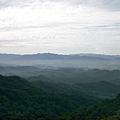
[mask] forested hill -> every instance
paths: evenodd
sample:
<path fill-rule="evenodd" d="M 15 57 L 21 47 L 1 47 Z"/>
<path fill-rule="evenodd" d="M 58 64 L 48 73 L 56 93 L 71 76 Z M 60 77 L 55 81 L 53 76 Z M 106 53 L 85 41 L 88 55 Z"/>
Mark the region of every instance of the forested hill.
<path fill-rule="evenodd" d="M 78 118 L 75 120 L 120 120 L 120 93 L 116 98 L 111 100 L 107 99 L 100 103 L 93 105 L 89 107 L 83 107 L 78 110 L 71 115 L 71 120 L 75 118 Z"/>
<path fill-rule="evenodd" d="M 39 71 L 39 75 L 37 76 L 33 76 L 28 78 L 29 81 L 44 80 L 46 81 L 59 82 L 67 84 L 84 83 L 90 83 L 94 82 L 105 81 L 116 84 L 120 84 L 120 70 L 111 70 L 113 71 L 106 70 L 92 69 L 86 70 L 82 69 L 66 68 L 62 68 L 58 69 L 46 69 Z"/>
<path fill-rule="evenodd" d="M 100 102 L 101 100 L 89 92 L 85 92 L 85 91 L 88 87 L 90 84 L 86 87 L 86 89 L 82 91 L 81 88 L 82 84 L 66 85 L 62 83 L 56 83 L 44 81 L 36 81 L 30 82 L 24 79 L 17 76 L 4 76 L 0 75 L 0 119 L 3 120 L 16 120 L 30 119 L 34 120 L 38 119 L 47 120 L 78 120 L 90 120 L 98 118 L 98 117 L 102 119 L 105 118 L 107 119 L 108 117 L 112 118 L 116 116 L 118 117 L 119 116 L 120 104 L 120 95 L 118 95 L 116 99 L 110 100 L 106 100 L 102 102 Z M 99 90 L 99 85 L 104 83 L 105 84 L 109 85 L 110 84 L 112 88 L 114 85 L 107 82 L 102 82 L 98 83 L 91 83 L 92 89 L 97 89 L 97 84 L 98 86 L 98 92 Z M 102 91 L 101 94 L 103 94 Z M 93 119 L 88 119 L 91 118 Z M 117 120 L 119 119 L 114 119 Z"/>
<path fill-rule="evenodd" d="M 36 87 L 31 83 L 19 77 L 15 76 L 6 77 L 1 75 L 0 78 L 0 119 L 7 119 L 5 120 L 12 119 L 31 119 L 31 118 L 35 119 L 39 118 L 50 119 L 55 119 L 61 117 L 59 116 L 64 116 L 71 113 L 71 112 L 76 110 L 77 109 L 82 106 L 87 106 L 93 104 L 95 101 L 96 100 L 88 97 L 87 98 L 83 95 L 79 94 L 67 94 L 56 92 L 57 93 L 42 90 L 39 86 L 39 88 Z"/>

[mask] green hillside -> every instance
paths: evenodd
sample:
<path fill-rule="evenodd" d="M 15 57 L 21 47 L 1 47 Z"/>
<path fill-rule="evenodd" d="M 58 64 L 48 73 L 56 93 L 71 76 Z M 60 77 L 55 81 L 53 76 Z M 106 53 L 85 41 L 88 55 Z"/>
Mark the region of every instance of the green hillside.
<path fill-rule="evenodd" d="M 100 98 L 102 98 L 102 99 L 111 97 L 111 94 L 115 94 L 119 93 L 119 89 L 120 89 L 119 85 L 118 85 L 104 81 L 99 82 L 95 83 L 80 83 L 69 85 L 68 85 L 61 83 L 57 83 L 39 80 L 30 82 L 24 79 L 17 76 L 4 76 L 0 75 L 0 120 L 119 120 L 120 116 L 120 94 L 114 99 L 107 99 L 102 101 Z M 42 78 L 44 78 L 43 75 Z M 103 98 L 101 97 L 104 96 Z"/>
<path fill-rule="evenodd" d="M 71 120 L 75 118 L 77 120 L 84 120 L 82 119 L 87 120 L 120 120 L 120 93 L 116 98 L 111 100 L 109 99 L 107 99 L 100 103 L 92 105 L 93 106 L 88 107 L 84 107 L 79 109 L 74 113 L 71 115 Z"/>
<path fill-rule="evenodd" d="M 66 94 L 57 92 L 55 93 L 42 90 L 44 89 L 38 88 L 31 83 L 27 81 L 26 80 L 16 76 L 4 77 L 6 76 L 0 76 L 0 119 L 26 119 L 24 118 L 29 119 L 33 118 L 35 119 L 40 118 L 51 119 L 55 119 L 59 117 L 60 116 L 65 116 L 68 114 L 69 114 L 77 109 L 82 106 L 86 106 L 90 105 L 96 101 L 90 98 L 90 99 L 83 96 L 84 95 L 76 94 Z"/>
<path fill-rule="evenodd" d="M 90 95 L 95 96 L 102 99 L 108 98 L 112 98 L 116 97 L 116 95 L 120 93 L 120 85 L 111 83 L 106 81 L 101 81 L 97 82 L 85 83 L 77 83 L 72 85 L 72 89 L 73 88 L 77 90 Z"/>

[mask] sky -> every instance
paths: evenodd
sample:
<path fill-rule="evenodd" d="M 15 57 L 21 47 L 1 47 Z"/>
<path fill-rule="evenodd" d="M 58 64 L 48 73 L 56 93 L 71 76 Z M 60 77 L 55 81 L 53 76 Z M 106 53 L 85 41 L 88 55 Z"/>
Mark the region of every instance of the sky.
<path fill-rule="evenodd" d="M 84 53 L 109 54 L 116 55 L 120 55 L 120 0 L 0 0 L 0 53 L 24 54 L 47 53 L 69 54 Z"/>

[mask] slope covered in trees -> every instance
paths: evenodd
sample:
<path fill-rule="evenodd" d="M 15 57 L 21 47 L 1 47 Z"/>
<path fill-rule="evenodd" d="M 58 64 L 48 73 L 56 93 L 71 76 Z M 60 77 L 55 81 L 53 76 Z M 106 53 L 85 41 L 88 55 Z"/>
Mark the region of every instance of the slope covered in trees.
<path fill-rule="evenodd" d="M 84 119 L 87 120 L 119 120 L 120 118 L 120 93 L 116 98 L 111 100 L 109 99 L 107 99 L 97 104 L 95 104 L 89 107 L 85 107 L 81 108 L 71 115 L 71 120 L 75 118 L 78 120 Z"/>
<path fill-rule="evenodd" d="M 50 119 L 55 119 L 61 116 L 68 114 L 77 109 L 81 106 L 84 106 L 89 105 L 95 102 L 96 101 L 88 98 L 86 98 L 82 95 L 78 94 L 68 94 L 47 92 L 43 90 L 40 88 L 35 87 L 33 84 L 27 81 L 26 80 L 16 76 L 4 77 L 6 76 L 0 76 L 0 119 L 19 119 L 17 118 L 21 119 L 28 118 L 26 119 L 35 118 L 33 119 L 41 118 Z"/>
<path fill-rule="evenodd" d="M 40 119 L 44 120 L 119 120 L 120 116 L 120 94 L 114 99 L 109 99 L 103 100 L 103 101 L 98 98 L 96 98 L 97 96 L 93 94 L 90 93 L 94 90 L 95 90 L 99 93 L 104 94 L 103 91 L 107 91 L 108 93 L 113 91 L 115 91 L 115 89 L 116 85 L 111 83 L 106 82 L 104 81 L 96 83 L 80 83 L 71 85 L 67 85 L 62 83 L 56 83 L 45 81 L 39 81 L 41 80 L 30 82 L 17 76 L 4 76 L 0 75 L 0 119 L 3 120 L 28 119 L 36 120 Z M 105 89 L 106 85 L 108 88 Z M 82 91 L 83 87 L 85 89 Z M 110 90 L 109 88 L 113 88 Z M 87 90 L 88 87 L 89 92 Z M 101 91 L 100 89 L 101 86 Z M 87 92 L 84 91 L 86 90 Z"/>

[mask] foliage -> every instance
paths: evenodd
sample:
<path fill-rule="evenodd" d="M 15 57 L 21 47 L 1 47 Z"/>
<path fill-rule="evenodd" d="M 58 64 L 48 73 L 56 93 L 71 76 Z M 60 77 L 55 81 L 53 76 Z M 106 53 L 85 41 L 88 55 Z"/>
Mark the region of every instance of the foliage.
<path fill-rule="evenodd" d="M 11 77 L 0 76 L 0 119 L 23 119 L 27 118 L 28 119 L 32 118 L 36 119 L 39 118 L 50 119 L 55 119 L 59 116 L 63 116 L 69 114 L 73 111 L 77 109 L 81 106 L 89 105 L 94 102 L 93 101 L 81 95 L 77 94 L 68 94 L 47 92 L 40 89 L 35 86 L 30 82 L 17 76 L 9 76 Z"/>
<path fill-rule="evenodd" d="M 93 97 L 88 95 L 87 97 L 79 91 L 76 92 L 72 90 L 75 88 L 72 88 L 66 85 L 60 84 L 52 84 L 54 83 L 49 84 L 48 82 L 30 82 L 24 79 L 17 76 L 10 76 L 8 77 L 0 75 L 0 119 L 3 120 L 33 120 L 119 120 L 120 116 L 120 94 L 114 99 L 107 99 L 101 102 L 99 100 L 98 104 L 95 100 L 98 100 Z M 56 89 L 52 89 L 54 85 L 56 85 Z M 41 86 L 44 85 L 44 87 Z M 58 86 L 59 89 L 57 89 Z M 47 90 L 44 89 L 46 88 Z"/>

